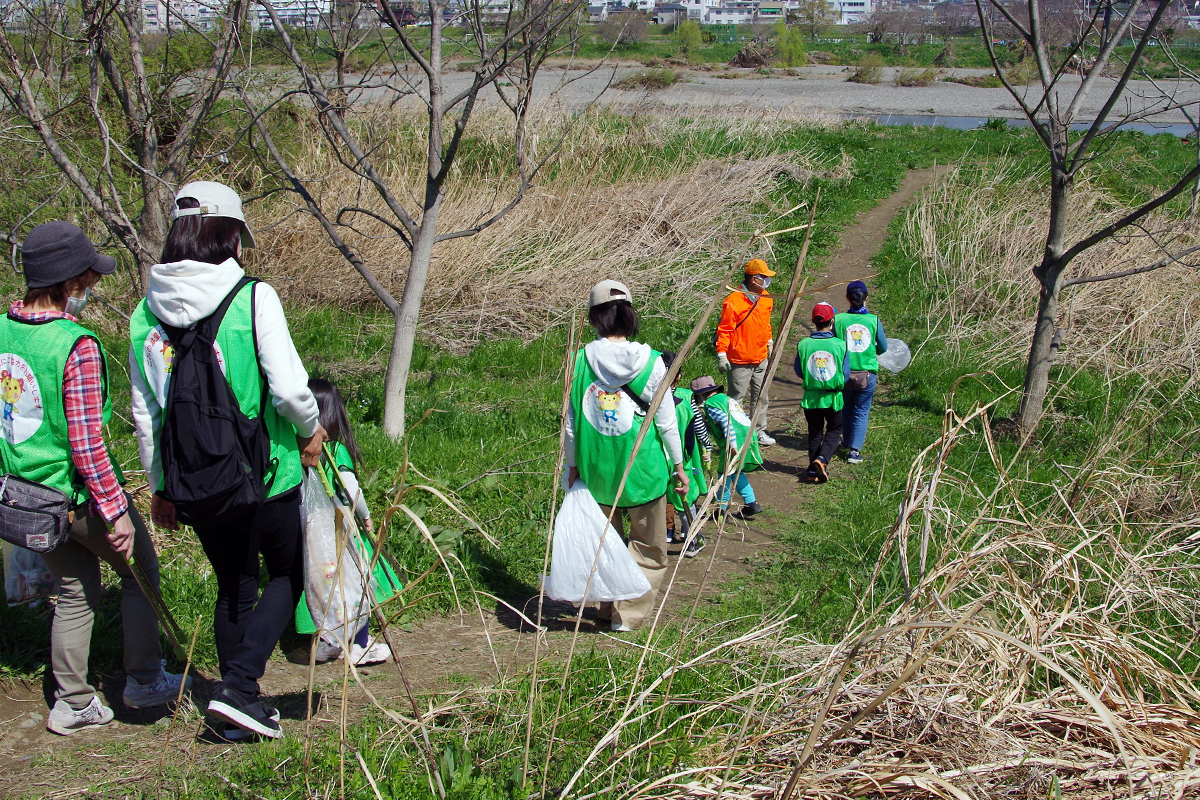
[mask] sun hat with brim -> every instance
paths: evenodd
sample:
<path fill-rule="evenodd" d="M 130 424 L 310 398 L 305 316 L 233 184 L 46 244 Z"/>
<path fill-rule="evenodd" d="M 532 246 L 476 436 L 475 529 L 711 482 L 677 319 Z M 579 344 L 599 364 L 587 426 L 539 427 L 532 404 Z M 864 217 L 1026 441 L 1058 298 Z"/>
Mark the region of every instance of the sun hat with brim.
<path fill-rule="evenodd" d="M 172 220 L 187 216 L 198 215 L 204 217 L 222 217 L 242 221 L 242 246 L 247 249 L 256 247 L 255 241 L 246 223 L 242 208 L 242 201 L 236 192 L 224 184 L 210 181 L 195 181 L 185 185 L 178 190 L 172 210 Z M 178 201 L 182 198 L 194 198 L 200 205 L 196 208 L 179 208 Z"/>
<path fill-rule="evenodd" d="M 719 388 L 711 376 L 702 376 L 693 380 L 690 384 L 690 389 L 695 393 L 703 393 L 715 390 Z"/>
<path fill-rule="evenodd" d="M 619 300 L 624 300 L 632 303 L 632 294 L 626 285 L 616 280 L 604 280 L 594 286 L 591 290 L 589 296 L 589 308 L 606 303 Z"/>
<path fill-rule="evenodd" d="M 36 226 L 26 237 L 21 245 L 22 266 L 27 287 L 31 289 L 49 287 L 83 274 L 90 269 L 101 275 L 108 275 L 115 271 L 117 263 L 114 258 L 97 253 L 93 244 L 81 229 L 67 221 L 52 221 Z"/>
<path fill-rule="evenodd" d="M 761 275 L 767 277 L 775 276 L 777 273 L 771 270 L 766 262 L 761 259 L 752 259 L 745 265 L 744 272 L 747 275 Z"/>

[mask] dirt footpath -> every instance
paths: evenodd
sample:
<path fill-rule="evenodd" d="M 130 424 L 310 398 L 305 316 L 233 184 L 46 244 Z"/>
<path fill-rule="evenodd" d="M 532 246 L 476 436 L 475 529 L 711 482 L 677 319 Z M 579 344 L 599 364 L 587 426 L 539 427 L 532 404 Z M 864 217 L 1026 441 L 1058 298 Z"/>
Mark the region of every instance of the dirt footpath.
<path fill-rule="evenodd" d="M 118 717 L 110 725 L 64 738 L 45 731 L 47 704 L 40 685 L 0 686 L 0 796 L 28 795 L 65 798 L 83 793 L 79 788 L 104 784 L 114 791 L 122 784 L 151 780 L 167 747 L 171 717 L 165 712 L 126 710 L 120 699 L 124 676 L 106 676 L 101 686 Z M 770 513 L 747 524 L 730 520 L 719 542 L 709 533 L 709 546 L 695 559 L 682 559 L 679 545 L 671 546 L 670 586 L 664 581 L 663 621 L 686 619 L 695 599 L 714 596 L 731 577 L 749 571 L 773 540 L 773 520 L 799 511 L 817 488 L 798 483 L 807 461 L 803 428 L 798 406 L 802 392 L 789 359 L 782 359 L 772 390 L 768 427 L 779 443 L 765 450 L 766 468 L 754 476 L 755 489 Z M 525 619 L 537 619 L 537 597 L 501 603 L 466 604 L 461 614 L 427 620 L 410 632 L 396 631 L 395 638 L 412 690 L 419 696 L 487 686 L 528 667 L 533 657 L 535 630 Z M 870 276 L 869 261 L 886 237 L 888 225 L 900 208 L 937 177 L 938 170 L 910 171 L 898 190 L 845 231 L 827 275 L 809 282 L 816 287 Z M 302 735 L 308 683 L 307 649 L 275 654 L 262 680 L 263 690 L 277 703 L 288 735 Z M 171 756 L 217 759 L 238 748 L 206 732 L 193 713 L 190 724 L 177 723 L 170 733 Z M 545 627 L 538 653 L 545 658 L 564 657 L 574 631 L 576 615 L 573 605 L 547 601 L 542 611 Z M 383 705 L 403 711 L 409 706 L 405 686 L 394 664 L 360 669 L 366 689 Z M 339 706 L 344 664 L 340 661 L 315 668 L 317 720 L 331 722 L 337 717 L 329 708 Z M 636 647 L 595 622 L 594 613 L 587 611 L 579 631 L 600 650 Z M 844 307 L 844 284 L 803 301 L 807 305 L 822 299 Z M 193 696 L 202 708 L 213 686 L 204 676 L 197 676 Z M 352 681 L 348 700 L 358 709 L 372 702 Z M 791 338 L 791 346 L 807 333 L 807 313 L 799 313 Z"/>

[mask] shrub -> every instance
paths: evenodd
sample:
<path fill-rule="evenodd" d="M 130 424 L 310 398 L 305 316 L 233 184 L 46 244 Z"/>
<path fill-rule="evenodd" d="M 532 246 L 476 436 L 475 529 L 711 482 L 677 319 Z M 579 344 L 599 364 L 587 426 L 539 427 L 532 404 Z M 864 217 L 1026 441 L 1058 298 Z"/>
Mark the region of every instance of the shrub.
<path fill-rule="evenodd" d="M 596 26 L 596 33 L 602 41 L 619 45 L 627 45 L 646 41 L 649 22 L 646 15 L 637 11 L 630 11 L 614 14 Z"/>
<path fill-rule="evenodd" d="M 926 68 L 905 67 L 897 70 L 893 80 L 894 85 L 904 87 L 920 87 L 927 86 L 937 81 L 940 71 L 934 67 Z"/>
<path fill-rule="evenodd" d="M 699 50 L 703 43 L 702 31 L 699 23 L 694 20 L 687 20 L 680 25 L 675 33 L 675 37 L 679 44 L 680 51 L 689 61 L 699 57 Z"/>
<path fill-rule="evenodd" d="M 630 90 L 637 89 L 656 90 L 665 88 L 674 84 L 679 80 L 679 75 L 671 69 L 665 68 L 657 69 L 644 69 L 627 76 L 614 84 L 615 88 Z"/>
<path fill-rule="evenodd" d="M 945 78 L 945 82 L 950 82 L 957 83 L 977 88 L 1002 88 L 1003 84 L 997 75 L 993 74 L 982 76 L 950 77 Z"/>
<path fill-rule="evenodd" d="M 1036 65 L 1031 56 L 1023 59 L 1014 66 L 1008 69 L 1005 74 L 1010 83 L 1014 85 L 1027 85 L 1038 79 L 1038 75 Z"/>
<path fill-rule="evenodd" d="M 807 63 L 806 50 L 803 39 L 803 34 L 798 27 L 788 28 L 785 22 L 781 21 L 776 24 L 777 41 L 775 47 L 779 65 L 785 67 L 794 67 L 801 66 Z"/>
<path fill-rule="evenodd" d="M 879 84 L 882 79 L 884 63 L 882 57 L 874 53 L 868 53 L 860 58 L 855 71 L 847 80 L 853 82 L 867 84 Z"/>

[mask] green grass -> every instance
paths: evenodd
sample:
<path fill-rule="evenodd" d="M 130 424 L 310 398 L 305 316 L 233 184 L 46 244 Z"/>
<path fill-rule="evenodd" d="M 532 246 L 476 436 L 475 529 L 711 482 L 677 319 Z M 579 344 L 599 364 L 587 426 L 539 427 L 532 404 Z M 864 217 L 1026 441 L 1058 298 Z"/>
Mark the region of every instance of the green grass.
<path fill-rule="evenodd" d="M 558 328 L 530 343 L 493 340 L 462 356 L 418 344 L 409 391 L 409 420 L 430 416 L 409 434 L 407 456 L 432 482 L 459 492 L 471 513 L 504 544 L 495 551 L 468 534 L 458 552 L 473 585 L 506 598 L 534 594 L 549 517 L 565 330 Z M 856 469 L 837 461 L 833 478 L 798 515 L 769 512 L 765 521 L 777 529 L 776 541 L 750 574 L 726 584 L 717 598 L 700 606 L 703 620 L 714 623 L 773 614 L 795 600 L 793 631 L 821 641 L 837 641 L 865 595 L 883 536 L 893 522 L 908 463 L 940 433 L 946 396 L 958 378 L 974 371 L 970 352 L 951 357 L 931 343 L 904 373 L 882 377 L 866 451 L 870 460 Z M 1024 158 L 1032 171 L 1043 162 L 1028 131 L 883 128 L 857 124 L 829 131 L 800 130 L 778 137 L 779 150 L 802 148 L 834 163 L 845 154 L 853 161 L 853 180 L 815 179 L 804 185 L 782 177 L 773 189 L 774 201 L 786 208 L 821 193 L 821 216 L 812 241 L 811 271 L 820 275 L 843 229 L 860 213 L 894 191 L 907 170 L 942 163 L 982 160 L 1001 155 Z M 343 389 L 366 460 L 363 476 L 372 507 L 382 507 L 404 451 L 382 434 L 382 358 L 390 340 L 386 316 L 364 311 L 325 309 L 291 315 L 294 339 L 313 375 L 332 378 Z M 522 750 L 513 731 L 522 731 L 529 678 L 520 676 L 462 712 L 439 717 L 433 737 L 444 780 L 454 798 L 518 798 L 537 789 L 519 785 Z M 317 730 L 308 763 L 300 736 L 278 744 L 239 748 L 233 758 L 169 771 L 168 780 L 183 796 L 206 797 L 230 793 L 215 772 L 263 797 L 286 798 L 302 783 L 325 793 L 339 781 L 338 740 L 328 728 Z M 596 649 L 584 640 L 568 682 L 547 786 L 558 788 L 613 721 L 636 668 L 636 650 Z M 1102 377 L 1082 373 L 1055 407 L 1064 422 L 1038 442 L 1043 456 L 1030 467 L 1029 478 L 1050 485 L 1058 464 L 1078 463 L 1115 418 L 1104 409 L 1132 402 L 1140 389 L 1134 379 L 1118 382 L 1116 397 L 1106 395 Z M 903 251 L 893 236 L 874 260 L 871 307 L 883 317 L 888 332 L 918 349 L 928 335 L 920 309 L 939 300 L 919 264 Z M 385 797 L 429 797 L 417 750 L 392 734 L 390 723 L 372 713 L 353 721 L 348 743 L 363 754 Z M 208 624 L 214 588 L 203 557 L 186 534 L 164 550 L 166 597 L 186 629 L 203 618 L 199 663 L 208 668 L 215 661 Z M 1104 182 L 1122 198 L 1137 198 L 1190 156 L 1176 139 L 1127 135 L 1104 153 Z M 632 782 L 695 762 L 741 718 L 735 711 L 716 708 L 669 737 L 619 777 Z M 46 609 L 0 609 L 0 676 L 36 678 L 49 650 Z M 672 696 L 702 700 L 747 686 L 761 675 L 721 662 L 702 673 L 681 672 Z M 675 349 L 684 342 L 694 310 L 663 307 L 647 299 L 641 339 L 660 349 Z M 117 599 L 110 591 L 102 604 L 92 665 L 97 674 L 118 670 Z M 398 529 L 391 553 L 411 575 L 433 563 L 430 551 L 411 529 Z M 984 380 L 960 383 L 955 405 L 961 409 L 994 396 L 1002 383 L 1020 384 L 1020 372 L 1010 368 Z M 121 335 L 104 335 L 120 417 L 127 416 L 128 388 Z M 950 463 L 987 485 L 992 467 L 975 442 L 955 450 Z M 775 239 L 780 284 L 785 286 L 802 237 L 792 233 Z M 448 585 L 438 578 L 426 588 L 440 593 L 417 606 L 414 617 L 449 609 Z M 114 450 L 125 464 L 137 465 L 128 423 L 114 422 Z M 702 345 L 683 367 L 688 377 L 712 371 L 712 354 Z M 351 755 L 346 795 L 369 796 L 370 789 Z M 886 568 L 875 596 L 880 603 L 894 596 L 899 575 Z M 543 722 L 553 714 L 558 693 L 543 688 L 536 711 Z M 425 511 L 429 521 L 452 526 L 453 518 L 431 501 Z M 532 760 L 538 778 L 547 735 L 535 736 Z M 557 688 L 559 663 L 549 662 L 541 675 Z M 1173 435 L 1187 416 L 1167 418 L 1162 436 Z M 688 706 L 674 703 L 663 712 L 667 721 L 679 718 Z M 736 152 L 736 141 L 708 142 L 722 152 Z M 678 633 L 668 629 L 655 648 L 667 649 Z M 645 669 L 659 673 L 666 663 L 653 655 Z M 725 626 L 734 632 L 752 623 L 744 619 Z M 690 157 L 667 146 L 661 157 Z M 1001 440 L 1002 453 L 1012 454 L 1015 443 Z M 1012 414 L 1014 399 L 997 411 Z"/>

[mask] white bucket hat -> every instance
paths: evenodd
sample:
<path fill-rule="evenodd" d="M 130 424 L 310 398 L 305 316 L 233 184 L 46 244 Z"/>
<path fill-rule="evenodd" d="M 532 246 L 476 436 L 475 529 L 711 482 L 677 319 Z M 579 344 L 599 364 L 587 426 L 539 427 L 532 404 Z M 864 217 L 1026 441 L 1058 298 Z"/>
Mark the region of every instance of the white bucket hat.
<path fill-rule="evenodd" d="M 172 220 L 185 216 L 198 215 L 205 217 L 224 217 L 238 220 L 243 223 L 242 244 L 243 248 L 255 248 L 256 243 L 247 225 L 242 209 L 241 199 L 235 191 L 223 184 L 211 181 L 195 181 L 182 186 L 176 194 L 172 210 Z M 177 206 L 179 198 L 193 198 L 199 202 L 199 207 L 182 209 Z"/>

